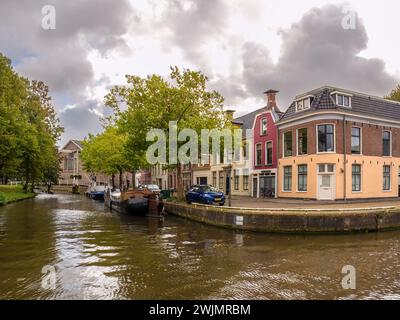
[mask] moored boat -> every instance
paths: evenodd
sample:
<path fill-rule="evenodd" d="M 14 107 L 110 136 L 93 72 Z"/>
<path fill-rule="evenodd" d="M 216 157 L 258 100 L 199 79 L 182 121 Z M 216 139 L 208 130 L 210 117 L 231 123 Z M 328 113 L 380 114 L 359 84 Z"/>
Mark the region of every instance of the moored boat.
<path fill-rule="evenodd" d="M 121 213 L 126 214 L 138 216 L 162 216 L 163 208 L 162 200 L 160 198 L 158 194 L 146 189 L 124 191 L 122 192 L 118 190 L 113 191 L 108 189 L 105 194 L 105 205 L 111 209 Z"/>
<path fill-rule="evenodd" d="M 98 185 L 94 182 L 91 184 L 90 184 L 86 192 L 86 195 L 95 200 L 103 200 L 105 195 L 106 187 L 103 185 Z"/>

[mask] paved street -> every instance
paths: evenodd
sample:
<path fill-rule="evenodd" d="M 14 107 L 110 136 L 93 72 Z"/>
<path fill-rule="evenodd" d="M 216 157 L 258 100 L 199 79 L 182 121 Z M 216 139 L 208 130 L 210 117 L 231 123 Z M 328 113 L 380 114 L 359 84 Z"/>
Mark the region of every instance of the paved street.
<path fill-rule="evenodd" d="M 362 208 L 377 207 L 396 206 L 400 206 L 400 199 L 376 200 L 372 200 L 362 202 L 360 201 L 325 201 L 285 199 L 259 199 L 247 197 L 237 196 L 232 196 L 232 207 L 259 208 L 312 208 L 314 209 L 319 207 L 324 208 Z"/>

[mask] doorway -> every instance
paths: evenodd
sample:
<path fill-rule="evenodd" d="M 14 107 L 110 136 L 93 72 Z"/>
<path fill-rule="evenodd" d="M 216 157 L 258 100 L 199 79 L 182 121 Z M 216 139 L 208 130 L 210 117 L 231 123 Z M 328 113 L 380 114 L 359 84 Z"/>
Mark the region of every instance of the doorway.
<path fill-rule="evenodd" d="M 251 195 L 255 198 L 257 198 L 258 192 L 258 179 L 259 178 L 255 177 L 253 179 L 253 195 Z"/>
<path fill-rule="evenodd" d="M 317 196 L 318 200 L 335 200 L 336 196 L 335 170 L 335 164 L 318 164 L 318 172 L 317 185 L 318 194 Z"/>
<path fill-rule="evenodd" d="M 260 176 L 260 197 L 269 198 L 274 198 L 275 196 L 275 176 L 270 175 L 268 176 Z"/>

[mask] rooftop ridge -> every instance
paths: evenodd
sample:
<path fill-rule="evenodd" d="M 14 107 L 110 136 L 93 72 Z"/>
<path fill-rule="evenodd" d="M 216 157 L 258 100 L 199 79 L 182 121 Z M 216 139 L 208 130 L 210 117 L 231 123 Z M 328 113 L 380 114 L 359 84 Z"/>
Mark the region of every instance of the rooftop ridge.
<path fill-rule="evenodd" d="M 324 85 L 324 86 L 319 87 L 303 93 L 295 96 L 295 100 L 300 98 L 306 95 L 321 91 L 325 89 L 340 91 L 340 92 L 352 94 L 365 97 L 367 98 L 374 99 L 394 104 L 399 105 L 400 105 L 400 102 L 388 99 L 378 96 L 366 93 L 364 93 L 353 90 L 346 89 L 335 86 L 328 85 Z"/>

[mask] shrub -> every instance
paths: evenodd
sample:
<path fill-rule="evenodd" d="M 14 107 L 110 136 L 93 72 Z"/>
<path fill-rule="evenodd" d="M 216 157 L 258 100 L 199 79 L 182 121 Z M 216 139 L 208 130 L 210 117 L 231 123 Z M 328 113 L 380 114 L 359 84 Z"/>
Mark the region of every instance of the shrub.
<path fill-rule="evenodd" d="M 4 194 L 0 192 L 0 205 L 4 205 L 6 201 L 5 196 Z"/>

